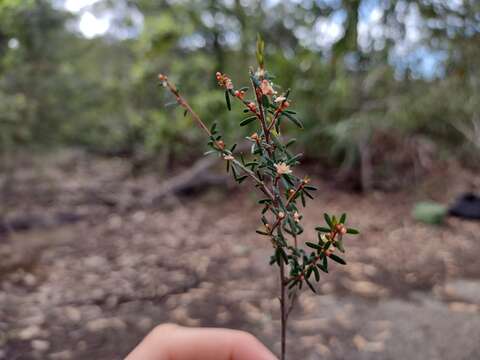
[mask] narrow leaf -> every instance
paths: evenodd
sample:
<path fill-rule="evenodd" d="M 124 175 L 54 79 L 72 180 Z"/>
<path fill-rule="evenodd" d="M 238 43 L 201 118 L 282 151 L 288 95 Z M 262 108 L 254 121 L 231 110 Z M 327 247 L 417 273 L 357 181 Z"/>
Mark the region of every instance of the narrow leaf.
<path fill-rule="evenodd" d="M 292 115 L 288 113 L 284 112 L 283 114 L 297 126 L 300 128 L 303 128 L 303 126 L 302 122 Z"/>
<path fill-rule="evenodd" d="M 305 244 L 309 247 L 317 250 L 322 248 L 317 244 L 310 242 L 306 242 Z"/>
<path fill-rule="evenodd" d="M 317 293 L 316 289 L 315 289 L 311 283 L 310 283 L 308 279 L 305 278 L 305 281 L 309 287 L 312 291 L 312 292 Z"/>
<path fill-rule="evenodd" d="M 225 96 L 227 107 L 228 110 L 231 111 L 231 104 L 229 94 L 227 89 L 225 92 Z"/>
<path fill-rule="evenodd" d="M 330 254 L 329 257 L 333 260 L 343 265 L 347 265 L 346 264 L 345 260 L 344 260 L 340 257 L 334 254 Z"/>
<path fill-rule="evenodd" d="M 256 116 L 251 116 L 246 118 L 240 122 L 240 126 L 245 126 L 250 123 L 254 121 L 256 118 Z"/>
<path fill-rule="evenodd" d="M 317 267 L 313 266 L 312 266 L 316 281 L 318 282 L 320 279 L 320 274 Z"/>
<path fill-rule="evenodd" d="M 324 218 L 326 222 L 330 227 L 331 229 L 332 227 L 332 221 L 330 217 L 327 213 L 324 213 Z"/>
<path fill-rule="evenodd" d="M 296 140 L 297 139 L 293 138 L 289 140 L 285 145 L 286 149 L 287 148 L 296 142 Z"/>

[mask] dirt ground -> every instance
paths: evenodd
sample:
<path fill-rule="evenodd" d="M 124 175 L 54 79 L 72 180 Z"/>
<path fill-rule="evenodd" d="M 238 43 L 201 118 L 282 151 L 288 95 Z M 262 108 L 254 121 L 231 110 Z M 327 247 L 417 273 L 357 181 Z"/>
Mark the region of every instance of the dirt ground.
<path fill-rule="evenodd" d="M 153 326 L 168 321 L 190 326 L 217 326 L 248 330 L 275 352 L 279 351 L 278 281 L 275 269 L 267 265 L 272 246 L 253 232 L 259 222 L 255 194 L 248 192 L 248 186 L 219 191 L 210 190 L 195 196 L 166 199 L 159 206 L 141 207 L 131 205 L 157 188 L 162 180 L 151 173 L 134 178 L 127 176 L 129 167 L 124 160 L 100 160 L 77 154 L 59 157 L 49 163 L 29 161 L 17 165 L 16 171 L 2 174 L 3 189 L 1 215 L 3 222 L 0 235 L 0 359 L 115 359 L 124 357 Z M 333 182 L 324 180 L 318 170 L 313 176 L 320 190 L 305 212 L 305 229 L 321 224 L 324 210 L 335 213 L 348 212 L 351 225 L 361 230 L 361 235 L 347 240 L 347 267 L 336 266 L 330 274 L 322 276 L 318 296 L 305 290 L 291 317 L 288 334 L 289 359 L 356 359 L 467 360 L 480 359 L 480 223 L 449 218 L 444 226 L 430 226 L 417 223 L 409 216 L 414 202 L 428 198 L 448 203 L 480 177 L 464 169 L 447 165 L 412 189 L 394 193 L 373 192 L 365 196 L 336 189 Z M 304 239 L 314 237 L 313 230 L 307 230 Z"/>

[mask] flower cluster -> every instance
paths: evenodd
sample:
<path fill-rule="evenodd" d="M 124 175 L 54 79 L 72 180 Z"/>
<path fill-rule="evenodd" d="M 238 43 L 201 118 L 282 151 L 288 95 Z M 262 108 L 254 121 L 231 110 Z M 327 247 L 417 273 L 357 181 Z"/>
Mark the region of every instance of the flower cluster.
<path fill-rule="evenodd" d="M 216 74 L 216 78 L 218 82 L 219 86 L 223 87 L 228 90 L 232 90 L 233 88 L 233 84 L 230 78 L 224 74 L 217 72 Z"/>

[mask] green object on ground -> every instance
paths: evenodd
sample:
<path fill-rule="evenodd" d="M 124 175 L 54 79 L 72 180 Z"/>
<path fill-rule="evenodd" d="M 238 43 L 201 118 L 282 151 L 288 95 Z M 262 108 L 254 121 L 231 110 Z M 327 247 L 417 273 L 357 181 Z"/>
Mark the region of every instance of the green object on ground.
<path fill-rule="evenodd" d="M 441 204 L 433 202 L 420 202 L 415 205 L 412 214 L 415 220 L 423 223 L 437 225 L 442 224 L 447 213 L 447 207 Z"/>

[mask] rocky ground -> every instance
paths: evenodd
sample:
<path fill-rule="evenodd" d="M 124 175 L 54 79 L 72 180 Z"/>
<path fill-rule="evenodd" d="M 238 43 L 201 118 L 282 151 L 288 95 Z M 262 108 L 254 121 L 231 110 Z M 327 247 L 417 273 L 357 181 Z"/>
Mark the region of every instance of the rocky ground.
<path fill-rule="evenodd" d="M 149 174 L 134 179 L 126 176 L 128 166 L 122 161 L 93 161 L 81 157 L 74 160 L 61 158 L 50 166 L 28 166 L 7 176 L 11 179 L 2 201 L 2 216 L 13 224 L 26 224 L 11 231 L 6 227 L 0 237 L 0 359 L 121 359 L 154 325 L 168 321 L 190 326 L 218 326 L 249 330 L 277 353 L 279 348 L 279 327 L 276 271 L 267 264 L 272 246 L 253 232 L 258 220 L 254 194 L 245 186 L 235 191 L 209 191 L 195 197 L 168 199 L 160 206 L 142 208 L 128 207 L 129 201 L 157 186 L 162 181 Z M 320 223 L 325 209 L 337 214 L 348 210 L 351 225 L 361 229 L 362 234 L 347 241 L 347 267 L 335 266 L 331 273 L 322 277 L 318 296 L 305 291 L 291 317 L 288 335 L 290 359 L 418 359 L 467 360 L 480 359 L 480 223 L 449 219 L 445 225 L 436 227 L 415 223 L 410 216 L 411 207 L 416 200 L 428 197 L 441 201 L 450 201 L 475 174 L 450 169 L 417 186 L 416 192 L 355 194 L 335 189 L 332 183 L 316 180 L 321 190 L 304 215 L 306 230 Z M 313 236 L 313 231 L 306 231 L 305 239 Z"/>

